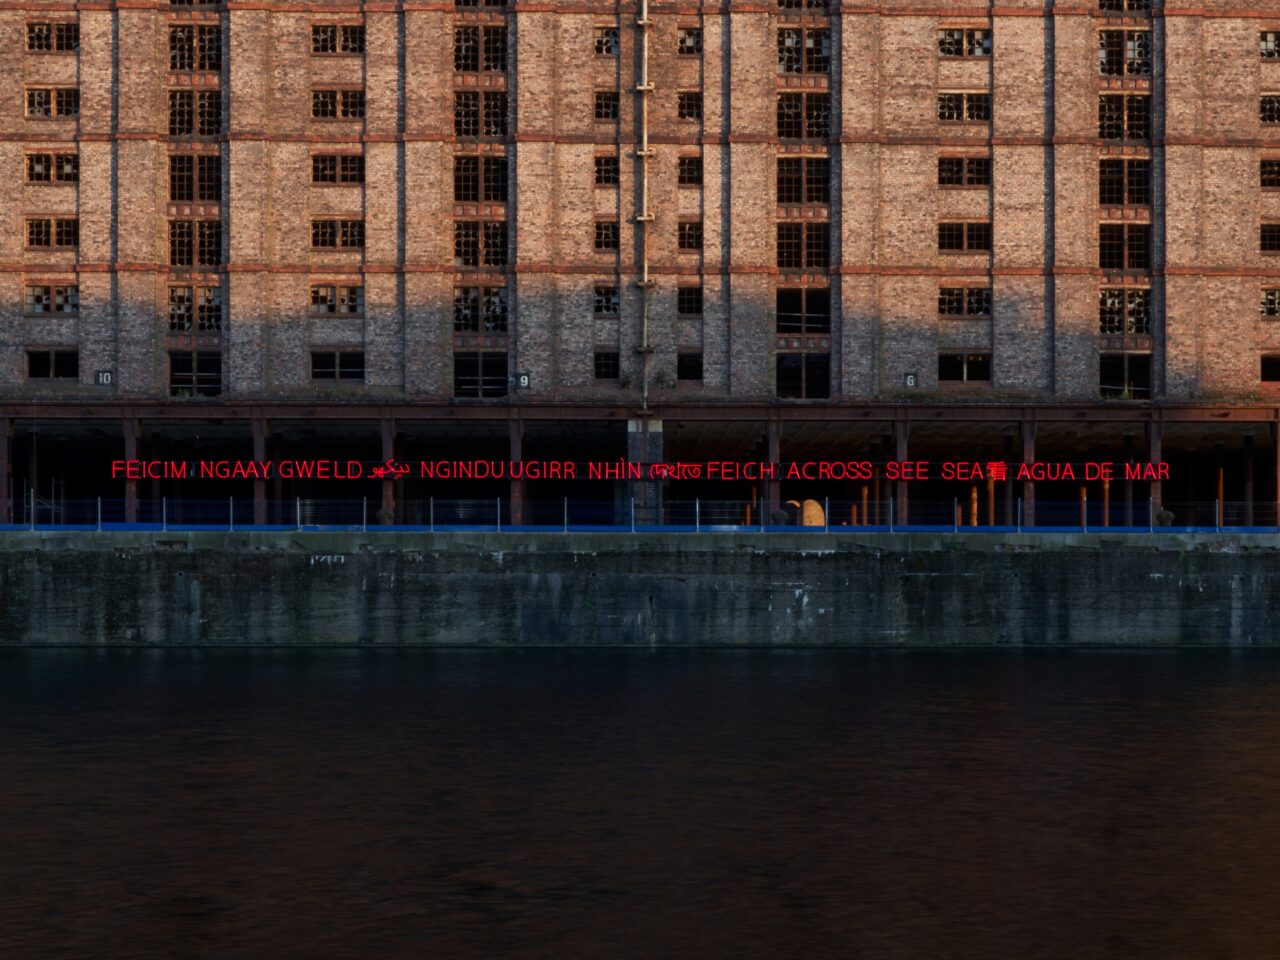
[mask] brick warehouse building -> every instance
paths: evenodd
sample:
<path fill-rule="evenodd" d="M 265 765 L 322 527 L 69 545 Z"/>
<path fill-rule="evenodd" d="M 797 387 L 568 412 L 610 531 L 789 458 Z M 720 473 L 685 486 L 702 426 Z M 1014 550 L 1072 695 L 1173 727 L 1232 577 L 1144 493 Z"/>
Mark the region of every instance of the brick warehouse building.
<path fill-rule="evenodd" d="M 112 458 L 328 454 L 368 459 L 433 455 L 769 459 L 1170 460 L 1170 482 L 1128 485 L 1128 500 L 1258 502 L 1257 519 L 1276 520 L 1280 367 L 1280 1 L 1206 0 L 1188 7 L 1136 0 L 868 3 L 738 0 L 716 5 L 499 2 L 31 2 L 0 8 L 0 59 L 16 82 L 0 115 L 0 467 L 0 520 L 17 519 L 30 498 L 123 497 L 133 517 L 139 498 L 239 495 L 265 501 L 372 490 L 391 508 L 425 496 L 508 496 L 515 504 L 566 492 L 532 483 L 311 488 L 292 482 L 217 486 L 109 480 Z M 848 484 L 685 485 L 669 484 L 667 496 L 857 498 Z M 913 485 L 911 498 L 949 500 L 970 486 Z M 1003 483 L 1002 503 L 1035 499 L 1035 485 Z M 614 485 L 580 485 L 573 496 L 616 499 Z M 1077 485 L 1041 485 L 1040 498 L 1075 499 Z"/>

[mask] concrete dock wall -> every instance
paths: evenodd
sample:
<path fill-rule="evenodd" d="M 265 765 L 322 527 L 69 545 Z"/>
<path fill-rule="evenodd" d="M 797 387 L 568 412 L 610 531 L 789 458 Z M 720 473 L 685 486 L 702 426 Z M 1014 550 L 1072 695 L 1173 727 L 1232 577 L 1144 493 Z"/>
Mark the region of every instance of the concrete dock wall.
<path fill-rule="evenodd" d="M 662 645 L 1270 645 L 1280 643 L 1280 538 L 1274 536 L 1043 534 L 705 534 L 701 535 L 321 533 L 33 533 L 0 534 L 0 644 L 187 645 L 267 644 Z"/>

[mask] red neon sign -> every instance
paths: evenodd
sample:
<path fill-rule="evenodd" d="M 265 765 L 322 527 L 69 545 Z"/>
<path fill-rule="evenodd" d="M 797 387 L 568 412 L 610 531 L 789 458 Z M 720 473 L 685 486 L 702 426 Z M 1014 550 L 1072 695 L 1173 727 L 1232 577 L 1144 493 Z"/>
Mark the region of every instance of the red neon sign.
<path fill-rule="evenodd" d="M 921 460 L 877 462 L 864 460 L 760 461 L 692 461 L 637 463 L 623 460 L 578 462 L 563 460 L 388 460 L 377 464 L 353 460 L 319 459 L 174 461 L 133 459 L 111 461 L 111 479 L 138 480 L 264 480 L 273 479 L 350 480 L 370 479 L 388 481 L 410 478 L 432 480 L 624 480 L 632 481 L 699 480 L 722 482 L 752 482 L 786 480 L 860 482 L 882 479 L 897 483 L 936 480 L 955 482 L 1169 480 L 1167 462 L 1109 462 L 1105 461 L 1013 463 L 1002 461 L 937 461 Z"/>

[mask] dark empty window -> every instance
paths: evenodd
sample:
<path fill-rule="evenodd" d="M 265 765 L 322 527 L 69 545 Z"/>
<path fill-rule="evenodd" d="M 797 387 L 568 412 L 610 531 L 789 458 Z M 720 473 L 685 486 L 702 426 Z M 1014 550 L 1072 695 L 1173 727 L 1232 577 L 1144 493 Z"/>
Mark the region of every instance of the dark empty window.
<path fill-rule="evenodd" d="M 776 332 L 781 333 L 829 333 L 831 326 L 831 299 L 830 290 L 826 288 L 778 288 L 775 294 L 776 314 Z"/>
<path fill-rule="evenodd" d="M 677 97 L 678 118 L 684 120 L 701 120 L 703 116 L 703 101 L 701 92 L 678 92 Z"/>
<path fill-rule="evenodd" d="M 1101 224 L 1099 228 L 1099 267 L 1106 269 L 1115 269 L 1144 270 L 1150 268 L 1150 225 L 1139 225 Z"/>
<path fill-rule="evenodd" d="M 507 132 L 507 118 L 508 102 L 506 92 L 485 92 L 481 99 L 481 136 L 505 136 Z"/>
<path fill-rule="evenodd" d="M 680 156 L 678 160 L 678 185 L 683 186 L 700 186 L 703 181 L 703 164 L 701 156 Z"/>
<path fill-rule="evenodd" d="M 618 156 L 598 156 L 594 158 L 595 164 L 595 170 L 594 181 L 596 185 L 615 185 L 619 184 L 620 169 Z"/>
<path fill-rule="evenodd" d="M 454 332 L 479 333 L 495 333 L 506 332 L 508 328 L 508 311 L 506 287 L 459 287 L 454 289 Z"/>
<path fill-rule="evenodd" d="M 620 302 L 618 286 L 595 286 L 593 294 L 593 316 L 618 316 L 620 309 Z"/>
<path fill-rule="evenodd" d="M 75 23 L 43 23 L 27 23 L 27 42 L 26 49 L 31 52 L 74 52 L 79 50 L 79 25 Z"/>
<path fill-rule="evenodd" d="M 454 95 L 454 117 L 455 135 L 462 137 L 484 137 L 507 136 L 507 94 L 503 92 L 489 92 L 457 91 Z"/>
<path fill-rule="evenodd" d="M 79 154 L 56 154 L 54 158 L 54 180 L 62 182 L 79 182 Z"/>
<path fill-rule="evenodd" d="M 340 314 L 359 315 L 363 313 L 363 288 L 359 286 L 333 285 L 311 286 L 310 313 L 317 316 Z"/>
<path fill-rule="evenodd" d="M 53 166 L 52 155 L 48 154 L 28 154 L 26 160 L 26 178 L 28 182 L 47 182 L 52 181 Z"/>
<path fill-rule="evenodd" d="M 1260 118 L 1262 123 L 1267 124 L 1280 124 L 1280 95 L 1269 95 L 1261 97 L 1260 104 Z"/>
<path fill-rule="evenodd" d="M 944 29 L 938 31 L 938 51 L 941 56 L 954 57 L 990 57 L 992 48 L 992 36 L 990 31 L 978 29 Z"/>
<path fill-rule="evenodd" d="M 945 122 L 985 122 L 991 120 L 991 95 L 987 93 L 938 93 L 937 98 L 937 120 Z"/>
<path fill-rule="evenodd" d="M 1099 97 L 1099 138 L 1106 140 L 1147 139 L 1151 137 L 1150 107 L 1150 97 L 1131 95 L 1104 95 Z"/>
<path fill-rule="evenodd" d="M 455 265 L 459 267 L 478 267 L 480 262 L 480 223 L 476 221 L 461 221 L 454 224 Z"/>
<path fill-rule="evenodd" d="M 1146 31 L 1104 30 L 1099 33 L 1099 73 L 1108 76 L 1151 76 L 1151 34 Z"/>
<path fill-rule="evenodd" d="M 617 27 L 606 26 L 604 27 L 596 27 L 594 31 L 594 53 L 599 56 L 617 56 L 619 52 L 619 31 Z"/>
<path fill-rule="evenodd" d="M 27 219 L 27 245 L 33 247 L 77 247 L 79 235 L 77 219 L 50 219 Z"/>
<path fill-rule="evenodd" d="M 788 203 L 828 203 L 830 199 L 830 161 L 828 157 L 806 158 L 784 157 L 777 160 L 777 202 L 781 204 Z"/>
<path fill-rule="evenodd" d="M 506 28 L 501 26 L 459 26 L 454 28 L 454 69 L 459 72 L 505 72 L 507 64 L 507 41 Z"/>
<path fill-rule="evenodd" d="M 56 379 L 79 380 L 79 360 L 78 351 L 70 350 L 51 351 L 47 350 L 29 350 L 27 354 L 27 379 Z"/>
<path fill-rule="evenodd" d="M 26 49 L 31 52 L 48 52 L 53 51 L 52 23 L 28 23 Z"/>
<path fill-rule="evenodd" d="M 216 332 L 222 330 L 222 289 L 217 286 L 176 286 L 169 288 L 169 331 L 174 332 Z"/>
<path fill-rule="evenodd" d="M 507 198 L 507 158 L 503 156 L 456 156 L 454 160 L 454 193 L 456 202 L 504 202 Z"/>
<path fill-rule="evenodd" d="M 174 397 L 189 397 L 216 396 L 222 393 L 222 358 L 220 352 L 204 351 L 182 351 L 169 353 L 170 375 L 170 395 Z"/>
<path fill-rule="evenodd" d="M 830 355 L 825 353 L 779 353 L 776 358 L 776 396 L 781 399 L 827 399 L 830 395 Z"/>
<path fill-rule="evenodd" d="M 701 316 L 703 312 L 703 291 L 701 286 L 686 286 L 677 288 L 677 314 L 687 316 Z"/>
<path fill-rule="evenodd" d="M 456 266 L 469 268 L 504 266 L 507 260 L 507 234 L 505 221 L 456 221 L 454 225 L 455 261 Z"/>
<path fill-rule="evenodd" d="M 453 27 L 453 69 L 459 72 L 473 73 L 480 69 L 480 27 Z"/>
<path fill-rule="evenodd" d="M 609 251 L 619 249 L 619 227 L 617 221 L 599 221 L 594 224 L 594 249 L 598 251 Z"/>
<path fill-rule="evenodd" d="M 831 54 L 831 32 L 829 28 L 789 28 L 779 29 L 777 36 L 777 70 L 783 74 L 797 74 L 810 73 L 825 74 L 830 72 Z"/>
<path fill-rule="evenodd" d="M 685 221 L 678 224 L 678 249 L 682 251 L 700 251 L 703 247 L 703 226 L 701 221 Z"/>
<path fill-rule="evenodd" d="M 28 315 L 56 313 L 65 314 L 75 314 L 79 311 L 78 285 L 33 285 L 26 287 L 24 312 Z"/>
<path fill-rule="evenodd" d="M 312 182 L 318 184 L 363 183 L 365 167 L 364 157 L 360 155 L 313 155 L 312 160 Z"/>
<path fill-rule="evenodd" d="M 365 117 L 366 103 L 364 90 L 317 90 L 312 92 L 312 117 L 318 119 L 356 119 Z"/>
<path fill-rule="evenodd" d="M 939 157 L 938 162 L 938 183 L 942 186 L 990 186 L 992 166 L 991 159 L 986 157 Z"/>
<path fill-rule="evenodd" d="M 777 251 L 777 267 L 785 269 L 827 268 L 829 261 L 829 222 L 807 222 L 803 223 L 783 222 L 776 225 Z"/>
<path fill-rule="evenodd" d="M 480 135 L 480 94 L 476 92 L 470 92 L 454 91 L 454 117 L 455 135 L 460 136 L 472 137 Z"/>
<path fill-rule="evenodd" d="M 199 201 L 216 203 L 221 201 L 221 159 L 219 155 L 170 155 L 169 162 L 170 201 L 179 202 Z"/>
<path fill-rule="evenodd" d="M 169 221 L 170 265 L 182 267 L 214 266 L 222 263 L 222 225 L 220 220 L 201 220 L 197 221 Z"/>
<path fill-rule="evenodd" d="M 311 379 L 322 381 L 350 381 L 363 382 L 365 378 L 365 356 L 363 351 L 311 351 Z"/>
<path fill-rule="evenodd" d="M 1261 366 L 1260 377 L 1263 382 L 1280 382 L 1280 355 L 1267 355 L 1263 354 L 1261 358 Z"/>
<path fill-rule="evenodd" d="M 26 116 L 31 117 L 49 117 L 53 115 L 53 91 L 49 89 L 27 89 L 26 94 Z"/>
<path fill-rule="evenodd" d="M 222 103 L 220 91 L 205 91 L 197 94 L 195 98 L 195 134 L 199 136 L 211 136 L 218 135 L 222 129 Z"/>
<path fill-rule="evenodd" d="M 312 220 L 312 248 L 358 249 L 364 247 L 364 222 L 360 220 Z"/>
<path fill-rule="evenodd" d="M 221 69 L 221 27 L 214 25 L 184 25 L 169 27 L 170 71 L 216 71 Z"/>
<path fill-rule="evenodd" d="M 1269 288 L 1261 290 L 1260 309 L 1260 315 L 1264 317 L 1280 317 L 1280 288 Z"/>
<path fill-rule="evenodd" d="M 79 154 L 28 154 L 26 160 L 27 182 L 77 182 L 79 178 Z"/>
<path fill-rule="evenodd" d="M 1108 159 L 1099 161 L 1099 202 L 1106 205 L 1149 204 L 1151 199 L 1151 162 L 1145 159 L 1126 160 Z"/>
<path fill-rule="evenodd" d="M 1148 399 L 1151 395 L 1151 358 L 1149 354 L 1104 353 L 1099 356 L 1099 380 L 1100 396 L 1109 399 Z"/>
<path fill-rule="evenodd" d="M 776 120 L 778 137 L 785 139 L 821 139 L 831 136 L 831 119 L 830 96 L 824 93 L 783 93 L 778 96 Z"/>
<path fill-rule="evenodd" d="M 595 351 L 594 356 L 594 377 L 598 380 L 618 380 L 620 373 L 620 357 L 617 351 Z"/>
<path fill-rule="evenodd" d="M 312 30 L 312 54 L 362 54 L 365 49 L 365 27 L 361 25 L 313 25 Z"/>
<path fill-rule="evenodd" d="M 169 135 L 174 136 L 216 136 L 222 131 L 221 91 L 210 91 L 172 90 L 169 94 Z"/>
<path fill-rule="evenodd" d="M 677 356 L 677 381 L 692 381 L 699 382 L 703 380 L 703 354 L 699 352 L 679 352 Z"/>
<path fill-rule="evenodd" d="M 1147 289 L 1102 288 L 1099 293 L 1099 332 L 1103 334 L 1139 334 L 1146 335 L 1151 333 L 1151 291 Z"/>
<path fill-rule="evenodd" d="M 619 117 L 619 96 L 617 92 L 609 91 L 597 91 L 594 95 L 594 118 L 598 121 L 616 121 Z"/>
<path fill-rule="evenodd" d="M 1260 228 L 1260 248 L 1263 253 L 1280 252 L 1280 224 L 1262 224 Z"/>
<path fill-rule="evenodd" d="M 990 287 L 941 287 L 939 291 L 939 314 L 943 316 L 990 316 L 992 312 L 992 292 Z"/>
<path fill-rule="evenodd" d="M 1280 159 L 1262 159 L 1260 163 L 1260 184 L 1263 189 L 1280 189 Z"/>
<path fill-rule="evenodd" d="M 26 91 L 27 116 L 34 118 L 70 117 L 79 115 L 79 90 L 75 88 L 31 88 Z"/>
<path fill-rule="evenodd" d="M 989 251 L 992 247 L 992 227 L 990 223 L 961 223 L 946 222 L 938 224 L 938 250 L 943 251 Z"/>
<path fill-rule="evenodd" d="M 991 353 L 940 353 L 938 360 L 938 381 L 943 382 L 978 382 L 989 383 L 991 379 Z"/>
<path fill-rule="evenodd" d="M 338 27 L 334 25 L 312 25 L 312 53 L 319 54 L 332 54 L 337 52 L 338 42 Z"/>
<path fill-rule="evenodd" d="M 454 396 L 462 398 L 489 398 L 506 396 L 508 392 L 508 353 L 491 351 L 475 352 L 468 351 L 454 353 Z"/>
<path fill-rule="evenodd" d="M 703 30 L 698 27 L 685 27 L 678 30 L 678 53 L 683 56 L 697 56 L 703 53 Z"/>

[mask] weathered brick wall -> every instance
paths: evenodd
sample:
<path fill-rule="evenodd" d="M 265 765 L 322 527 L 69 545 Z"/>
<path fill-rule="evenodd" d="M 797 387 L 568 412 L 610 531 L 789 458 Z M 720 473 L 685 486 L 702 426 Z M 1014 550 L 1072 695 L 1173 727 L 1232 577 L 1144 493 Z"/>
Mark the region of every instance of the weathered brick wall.
<path fill-rule="evenodd" d="M 0 389 L 8 395 L 112 395 L 92 384 L 95 370 L 114 371 L 118 396 L 168 394 L 168 220 L 194 213 L 168 201 L 167 90 L 188 81 L 168 72 L 168 25 L 182 21 L 223 25 L 223 71 L 195 81 L 223 89 L 228 134 L 206 146 L 223 154 L 226 269 L 190 281 L 223 283 L 226 312 L 221 345 L 228 396 L 333 396 L 310 380 L 309 351 L 318 347 L 364 350 L 367 381 L 341 396 L 448 398 L 452 394 L 453 288 L 457 282 L 508 284 L 510 369 L 533 375 L 533 399 L 633 399 L 641 382 L 640 237 L 645 234 L 650 274 L 651 387 L 658 397 L 761 399 L 774 394 L 774 289 L 781 283 L 830 283 L 835 294 L 831 340 L 833 397 L 947 397 L 936 376 L 939 350 L 993 353 L 993 383 L 980 397 L 1043 399 L 1096 397 L 1098 373 L 1098 250 L 1097 31 L 1122 25 L 1084 7 L 1061 10 L 1042 0 L 1006 0 L 995 12 L 960 0 L 830 15 L 734 3 L 723 14 L 655 4 L 649 46 L 650 225 L 637 227 L 639 37 L 632 8 L 386 10 L 281 2 L 245 9 L 167 6 L 82 11 L 63 1 L 0 11 L 0 66 L 21 79 L 0 122 Z M 1149 151 L 1155 171 L 1152 203 L 1155 385 L 1172 399 L 1261 397 L 1259 354 L 1280 349 L 1280 323 L 1258 319 L 1257 297 L 1280 263 L 1258 251 L 1258 222 L 1280 220 L 1280 195 L 1259 189 L 1258 158 L 1280 155 L 1280 130 L 1258 123 L 1258 96 L 1280 92 L 1280 62 L 1257 57 L 1257 30 L 1277 26 L 1234 0 L 1205 0 L 1194 13 L 1153 17 L 1155 138 Z M 512 252 L 508 272 L 459 274 L 453 263 L 453 156 L 506 148 L 512 171 L 506 215 Z M 805 151 L 832 157 L 832 270 L 780 278 L 776 265 L 775 158 Z M 776 129 L 777 31 L 780 25 L 831 25 L 834 138 L 826 144 L 779 144 Z M 453 90 L 500 89 L 503 81 L 454 73 L 451 30 L 456 22 L 507 24 L 511 119 L 506 145 L 454 142 Z M 79 348 L 80 383 L 25 383 L 25 348 Z M 359 318 L 308 317 L 311 284 L 364 284 L 365 314 Z M 25 284 L 79 282 L 79 316 L 24 317 Z M 992 156 L 991 188 L 940 189 L 935 175 L 938 155 Z M 365 120 L 312 120 L 310 97 L 314 87 L 361 87 L 368 98 Z M 80 119 L 26 119 L 25 86 L 79 86 Z M 935 113 L 939 91 L 992 92 L 993 123 L 940 124 Z M 45 18 L 80 22 L 79 53 L 28 54 L 25 23 Z M 79 251 L 27 249 L 27 216 L 79 216 Z M 939 253 L 938 221 L 991 219 L 993 253 Z M 993 288 L 992 318 L 940 318 L 937 287 L 989 285 Z M 25 184 L 26 152 L 79 151 L 80 183 Z M 312 186 L 312 153 L 363 152 L 365 185 Z M 940 59 L 935 36 L 941 27 L 992 29 L 993 58 Z M 312 56 L 314 23 L 365 24 L 364 56 Z M 363 251 L 311 250 L 312 218 L 364 219 Z M 618 285 L 623 309 L 617 319 L 592 316 L 593 288 Z M 703 285 L 703 317 L 676 317 L 677 287 Z M 592 354 L 599 348 L 620 353 L 620 381 L 595 380 Z M 704 238 L 700 254 L 677 249 L 677 223 L 701 218 Z M 676 382 L 676 355 L 702 351 L 703 383 Z M 704 185 L 677 187 L 678 156 L 703 156 Z M 595 90 L 620 91 L 618 123 L 592 118 Z M 620 251 L 593 250 L 596 220 L 620 221 Z M 702 91 L 703 121 L 677 118 L 677 91 Z M 594 156 L 619 157 L 619 185 L 594 185 Z M 594 55 L 594 28 L 619 27 L 619 56 Z M 703 56 L 678 55 L 678 30 L 702 27 Z"/>

